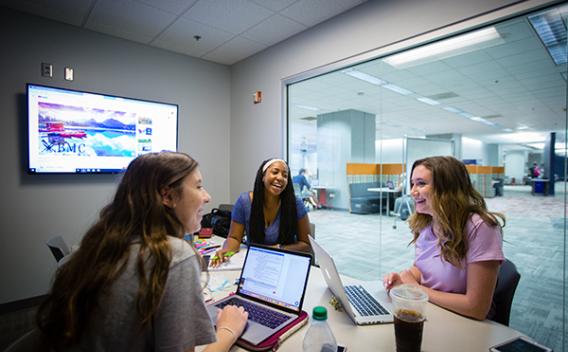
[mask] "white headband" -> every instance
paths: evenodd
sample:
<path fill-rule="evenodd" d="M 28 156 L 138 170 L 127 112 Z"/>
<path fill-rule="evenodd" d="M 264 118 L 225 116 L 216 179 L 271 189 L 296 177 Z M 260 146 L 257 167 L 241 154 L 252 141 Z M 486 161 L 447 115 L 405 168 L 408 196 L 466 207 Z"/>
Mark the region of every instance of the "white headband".
<path fill-rule="evenodd" d="M 286 165 L 287 170 L 288 168 L 287 164 L 284 160 L 275 158 L 270 160 L 263 166 L 262 170 L 263 174 L 273 163 L 277 162 L 281 162 Z"/>

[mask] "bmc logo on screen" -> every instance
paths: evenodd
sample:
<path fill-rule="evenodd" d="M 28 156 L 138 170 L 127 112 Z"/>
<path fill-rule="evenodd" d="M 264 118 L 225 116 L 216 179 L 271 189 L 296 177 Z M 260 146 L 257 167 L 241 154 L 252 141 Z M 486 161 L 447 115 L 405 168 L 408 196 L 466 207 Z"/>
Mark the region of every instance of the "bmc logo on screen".
<path fill-rule="evenodd" d="M 48 141 L 42 139 L 43 149 L 40 153 L 55 153 L 78 154 L 84 154 L 86 149 L 86 143 L 78 143 L 60 142 L 56 142 L 52 143 Z"/>

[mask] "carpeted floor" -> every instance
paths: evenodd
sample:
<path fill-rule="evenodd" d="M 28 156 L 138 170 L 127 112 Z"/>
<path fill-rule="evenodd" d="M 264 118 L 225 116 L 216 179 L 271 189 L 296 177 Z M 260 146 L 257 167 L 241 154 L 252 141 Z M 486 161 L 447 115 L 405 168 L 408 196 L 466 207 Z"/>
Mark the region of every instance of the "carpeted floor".
<path fill-rule="evenodd" d="M 510 326 L 522 332 L 557 351 L 565 350 L 562 345 L 562 334 L 564 314 L 563 307 L 565 244 L 565 221 L 566 209 L 564 197 L 564 184 L 556 183 L 556 196 L 531 195 L 530 188 L 523 186 L 505 186 L 504 197 L 486 198 L 489 210 L 503 212 L 508 220 L 504 230 L 504 249 L 506 257 L 516 264 L 522 276 L 513 303 Z M 309 213 L 310 221 L 316 224 L 316 238 L 330 252 L 342 274 L 364 280 L 380 280 L 384 274 L 411 266 L 414 254 L 413 246 L 408 246 L 411 236 L 406 223 L 398 221 L 397 228 L 393 229 L 394 218 L 376 214 L 362 215 L 351 214 L 345 211 L 325 210 L 317 210 Z"/>

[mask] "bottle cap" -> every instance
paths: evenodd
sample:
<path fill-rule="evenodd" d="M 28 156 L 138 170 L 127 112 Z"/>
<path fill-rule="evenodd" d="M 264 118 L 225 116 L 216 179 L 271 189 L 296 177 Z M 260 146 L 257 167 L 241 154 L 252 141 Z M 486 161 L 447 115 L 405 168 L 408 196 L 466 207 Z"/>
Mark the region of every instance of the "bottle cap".
<path fill-rule="evenodd" d="M 312 317 L 315 321 L 316 320 L 322 321 L 327 320 L 327 311 L 325 307 L 321 306 L 317 306 L 313 308 Z"/>

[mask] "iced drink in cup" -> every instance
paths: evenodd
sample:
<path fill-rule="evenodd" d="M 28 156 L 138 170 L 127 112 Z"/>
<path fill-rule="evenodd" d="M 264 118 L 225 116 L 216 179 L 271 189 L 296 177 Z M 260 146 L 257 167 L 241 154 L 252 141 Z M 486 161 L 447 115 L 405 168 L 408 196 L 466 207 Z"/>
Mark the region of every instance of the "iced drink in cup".
<path fill-rule="evenodd" d="M 404 284 L 394 287 L 390 292 L 394 308 L 394 323 L 396 343 L 396 352 L 420 352 L 422 339 L 423 327 L 425 319 L 425 310 L 428 300 L 427 294 L 419 288 L 413 285 Z"/>

